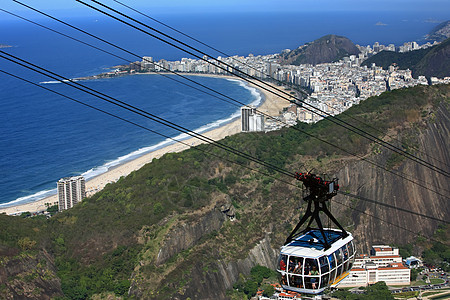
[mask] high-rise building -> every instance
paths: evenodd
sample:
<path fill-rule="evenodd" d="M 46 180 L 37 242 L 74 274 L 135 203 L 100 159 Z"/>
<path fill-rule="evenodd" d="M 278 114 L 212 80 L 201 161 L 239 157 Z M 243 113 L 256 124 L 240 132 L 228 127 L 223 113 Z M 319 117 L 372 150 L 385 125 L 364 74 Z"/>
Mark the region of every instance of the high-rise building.
<path fill-rule="evenodd" d="M 247 106 L 245 107 L 241 107 L 241 131 L 244 132 L 248 132 L 263 131 L 264 129 L 264 116 L 256 112 L 256 108 Z"/>
<path fill-rule="evenodd" d="M 68 177 L 60 179 L 57 183 L 58 201 L 58 205 L 59 211 L 65 210 L 70 208 L 77 204 L 77 203 L 82 201 L 86 197 L 85 186 L 85 181 L 84 177 L 80 176 L 74 177 Z"/>

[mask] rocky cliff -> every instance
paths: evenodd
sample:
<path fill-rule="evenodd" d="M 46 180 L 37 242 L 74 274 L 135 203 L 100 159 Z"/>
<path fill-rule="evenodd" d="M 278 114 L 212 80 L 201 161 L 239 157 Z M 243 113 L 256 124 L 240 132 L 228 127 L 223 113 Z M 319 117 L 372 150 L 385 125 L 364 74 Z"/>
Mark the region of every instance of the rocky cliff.
<path fill-rule="evenodd" d="M 448 220 L 450 213 L 450 205 L 448 205 L 448 192 L 450 188 L 450 184 L 447 177 L 421 165 L 405 159 L 392 166 L 392 172 L 403 174 L 406 178 L 425 186 L 424 188 L 409 181 L 393 174 L 384 172 L 362 161 L 352 163 L 343 167 L 338 173 L 343 189 L 358 191 L 358 195 L 413 211 L 444 220 Z M 360 246 L 360 250 L 367 251 L 371 244 L 375 243 L 396 244 L 404 244 L 414 242 L 418 237 L 413 233 L 420 233 L 424 236 L 431 236 L 439 223 L 435 221 L 362 201 L 351 203 L 351 200 L 341 198 L 336 201 L 345 201 L 358 211 L 351 211 L 354 228 L 353 232 Z M 401 134 L 405 136 L 414 137 L 413 142 L 419 150 L 415 150 L 415 154 L 425 160 L 433 162 L 435 165 L 448 171 L 450 164 L 450 143 L 448 138 L 450 131 L 450 118 L 447 95 L 447 101 L 438 106 L 437 110 L 427 112 L 433 116 L 428 123 L 422 123 L 421 127 L 408 128 Z M 377 157 L 377 162 L 386 165 L 387 161 L 392 158 L 393 154 L 383 150 Z M 376 218 L 387 220 L 384 222 Z"/>
<path fill-rule="evenodd" d="M 53 262 L 53 258 L 44 250 L 36 254 L 32 253 L 24 253 L 20 254 L 9 251 L 10 256 L 3 252 L 0 260 L 0 297 L 3 299 L 52 299 L 63 296 L 60 280 L 56 275 L 56 270 Z"/>

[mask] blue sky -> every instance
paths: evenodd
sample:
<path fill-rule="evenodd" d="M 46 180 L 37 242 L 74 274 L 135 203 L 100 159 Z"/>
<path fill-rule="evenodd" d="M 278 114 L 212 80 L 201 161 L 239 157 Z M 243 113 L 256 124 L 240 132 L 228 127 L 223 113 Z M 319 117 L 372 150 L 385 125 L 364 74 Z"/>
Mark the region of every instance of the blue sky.
<path fill-rule="evenodd" d="M 450 15 L 450 1 L 446 0 L 188 0 L 121 0 L 125 3 L 136 8 L 150 10 L 154 13 L 174 13 L 203 12 L 207 13 L 220 11 L 221 12 L 264 11 L 264 12 L 301 11 L 419 11 L 430 14 L 437 12 L 441 13 L 447 11 Z M 81 15 L 85 14 L 89 16 L 93 12 L 74 0 L 20 0 L 32 6 L 43 10 L 60 11 L 70 11 L 74 14 Z M 11 0 L 2 0 L 0 7 L 7 10 L 18 12 L 22 12 L 26 9 Z M 104 4 L 112 5 L 115 3 L 111 0 L 101 0 Z M 89 3 L 89 0 L 84 0 Z"/>

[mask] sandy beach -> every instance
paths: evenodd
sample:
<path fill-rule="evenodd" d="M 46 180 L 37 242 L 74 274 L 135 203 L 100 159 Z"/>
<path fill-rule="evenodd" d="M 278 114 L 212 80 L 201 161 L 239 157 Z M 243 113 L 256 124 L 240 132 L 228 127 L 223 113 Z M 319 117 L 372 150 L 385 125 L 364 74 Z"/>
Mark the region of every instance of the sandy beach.
<path fill-rule="evenodd" d="M 102 174 L 91 179 L 86 182 L 86 188 L 87 196 L 90 196 L 101 190 L 109 183 L 116 182 L 120 177 L 129 175 L 132 171 L 137 170 L 154 159 L 162 156 L 167 153 L 176 152 L 180 152 L 192 146 L 195 146 L 205 142 L 195 138 L 190 138 L 180 143 L 176 143 L 146 154 L 133 160 L 113 168 Z M 24 204 L 4 208 L 0 208 L 0 213 L 5 213 L 9 215 L 16 215 L 26 211 L 32 213 L 46 210 L 46 203 L 57 204 L 57 194 L 49 197 L 36 201 Z M 263 103 L 258 107 L 258 111 L 273 116 L 277 116 L 281 110 L 289 105 L 287 101 L 268 92 L 257 88 L 251 83 L 250 85 L 256 88 L 264 95 L 265 99 Z M 213 130 L 202 134 L 214 140 L 219 140 L 229 136 L 240 132 L 241 128 L 240 118 Z M 238 79 L 235 77 L 227 76 L 205 75 L 200 76 L 211 76 L 234 79 Z M 182 74 L 185 75 L 192 75 L 190 74 Z"/>

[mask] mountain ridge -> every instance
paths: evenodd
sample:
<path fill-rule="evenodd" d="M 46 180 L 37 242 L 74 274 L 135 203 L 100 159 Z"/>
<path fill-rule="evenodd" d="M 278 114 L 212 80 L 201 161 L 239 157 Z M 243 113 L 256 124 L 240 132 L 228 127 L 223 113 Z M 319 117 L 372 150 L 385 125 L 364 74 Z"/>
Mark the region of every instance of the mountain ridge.
<path fill-rule="evenodd" d="M 314 65 L 324 63 L 328 63 L 340 60 L 344 57 L 360 53 L 359 49 L 346 37 L 329 34 L 304 45 L 294 50 L 280 54 L 280 64 L 287 64 L 297 65 L 304 64 L 310 64 Z"/>
<path fill-rule="evenodd" d="M 430 31 L 425 37 L 426 40 L 440 42 L 448 38 L 450 38 L 450 20 L 449 20 L 439 24 Z"/>
<path fill-rule="evenodd" d="M 410 69 L 414 77 L 421 75 L 423 75 L 429 78 L 433 76 L 441 78 L 450 76 L 450 37 L 441 43 L 432 47 L 426 49 L 422 49 L 401 53 L 390 51 L 383 51 L 369 58 L 362 63 L 362 66 L 369 66 L 374 63 L 384 69 L 388 69 L 390 65 L 395 64 L 401 69 Z"/>

